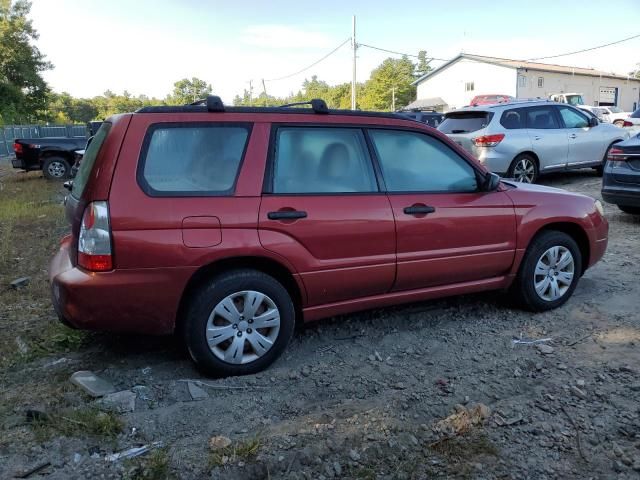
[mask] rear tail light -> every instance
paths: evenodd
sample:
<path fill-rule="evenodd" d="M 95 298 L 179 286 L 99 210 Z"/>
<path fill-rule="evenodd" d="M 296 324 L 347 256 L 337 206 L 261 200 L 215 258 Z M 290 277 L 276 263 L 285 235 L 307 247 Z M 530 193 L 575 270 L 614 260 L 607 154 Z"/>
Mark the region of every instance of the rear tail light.
<path fill-rule="evenodd" d="M 607 160 L 615 164 L 616 163 L 622 163 L 626 162 L 627 158 L 624 154 L 624 151 L 621 149 L 616 147 L 612 147 L 609 151 L 607 156 Z"/>
<path fill-rule="evenodd" d="M 15 142 L 13 145 L 14 152 L 17 154 L 22 154 L 23 152 L 23 148 L 22 144 Z"/>
<path fill-rule="evenodd" d="M 623 127 L 632 127 L 633 125 L 633 123 L 627 120 L 626 119 L 623 123 Z"/>
<path fill-rule="evenodd" d="M 78 244 L 78 265 L 87 270 L 96 272 L 113 270 L 113 266 L 111 242 L 111 234 L 107 201 L 97 201 L 91 203 L 85 208 L 80 229 Z"/>
<path fill-rule="evenodd" d="M 473 144 L 478 147 L 492 147 L 497 145 L 504 139 L 505 135 L 503 134 L 495 134 L 493 135 L 488 135 L 477 137 L 472 140 Z"/>

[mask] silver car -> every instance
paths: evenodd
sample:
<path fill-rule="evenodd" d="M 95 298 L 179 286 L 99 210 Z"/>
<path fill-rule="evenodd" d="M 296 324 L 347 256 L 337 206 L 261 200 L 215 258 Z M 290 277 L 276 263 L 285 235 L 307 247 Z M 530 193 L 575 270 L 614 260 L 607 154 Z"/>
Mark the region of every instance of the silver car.
<path fill-rule="evenodd" d="M 491 171 L 522 182 L 533 183 L 542 174 L 554 171 L 589 167 L 602 171 L 609 148 L 615 143 L 628 138 L 629 133 L 611 124 L 601 123 L 595 117 L 570 105 L 543 100 L 532 100 L 463 108 L 448 113 L 438 129 L 472 154 Z"/>

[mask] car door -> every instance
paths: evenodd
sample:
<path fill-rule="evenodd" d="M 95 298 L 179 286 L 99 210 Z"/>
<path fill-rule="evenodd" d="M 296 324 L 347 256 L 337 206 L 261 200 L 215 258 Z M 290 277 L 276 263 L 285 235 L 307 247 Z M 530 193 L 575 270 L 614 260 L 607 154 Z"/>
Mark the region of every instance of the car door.
<path fill-rule="evenodd" d="M 574 168 L 592 164 L 601 163 L 604 155 L 603 140 L 599 126 L 589 127 L 589 119 L 587 115 L 572 107 L 566 106 L 557 107 L 568 138 L 568 153 L 567 168 Z"/>
<path fill-rule="evenodd" d="M 460 155 L 441 139 L 421 131 L 375 128 L 368 131 L 389 197 L 396 222 L 397 240 L 397 270 L 394 290 L 400 291 L 500 277 L 508 273 L 513 262 L 516 242 L 516 228 L 513 204 L 503 191 L 481 192 L 478 187 L 478 173 L 469 161 Z"/>
<path fill-rule="evenodd" d="M 568 161 L 568 137 L 566 131 L 561 128 L 559 120 L 553 107 L 549 106 L 537 106 L 523 109 L 528 133 L 531 141 L 533 151 L 538 156 L 540 171 L 551 170 L 557 168 L 564 168 Z"/>
<path fill-rule="evenodd" d="M 301 277 L 307 293 L 307 306 L 318 305 L 389 292 L 395 277 L 395 224 L 388 197 L 380 191 L 363 132 L 360 128 L 282 125 L 274 127 L 268 175 L 259 213 L 259 237 L 263 246 L 287 259 Z"/>

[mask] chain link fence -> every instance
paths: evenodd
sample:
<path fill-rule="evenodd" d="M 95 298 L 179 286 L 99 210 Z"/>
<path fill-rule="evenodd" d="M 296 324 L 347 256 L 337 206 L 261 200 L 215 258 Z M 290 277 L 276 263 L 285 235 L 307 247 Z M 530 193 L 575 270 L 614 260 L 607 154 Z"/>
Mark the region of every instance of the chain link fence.
<path fill-rule="evenodd" d="M 9 155 L 13 154 L 13 144 L 15 139 L 20 138 L 41 138 L 64 137 L 68 138 L 75 137 L 87 137 L 87 126 L 80 124 L 69 125 L 11 125 L 0 127 L 0 155 Z"/>

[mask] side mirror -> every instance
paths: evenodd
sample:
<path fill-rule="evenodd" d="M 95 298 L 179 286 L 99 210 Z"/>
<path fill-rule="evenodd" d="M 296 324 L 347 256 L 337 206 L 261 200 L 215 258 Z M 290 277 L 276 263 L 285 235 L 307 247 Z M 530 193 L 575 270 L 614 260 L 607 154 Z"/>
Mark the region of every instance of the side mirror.
<path fill-rule="evenodd" d="M 590 117 L 589 120 L 589 127 L 594 127 L 598 125 L 599 123 L 598 119 L 594 117 Z"/>
<path fill-rule="evenodd" d="M 485 177 L 483 184 L 483 191 L 487 192 L 491 192 L 496 191 L 500 183 L 500 176 L 494 173 L 489 172 Z"/>

